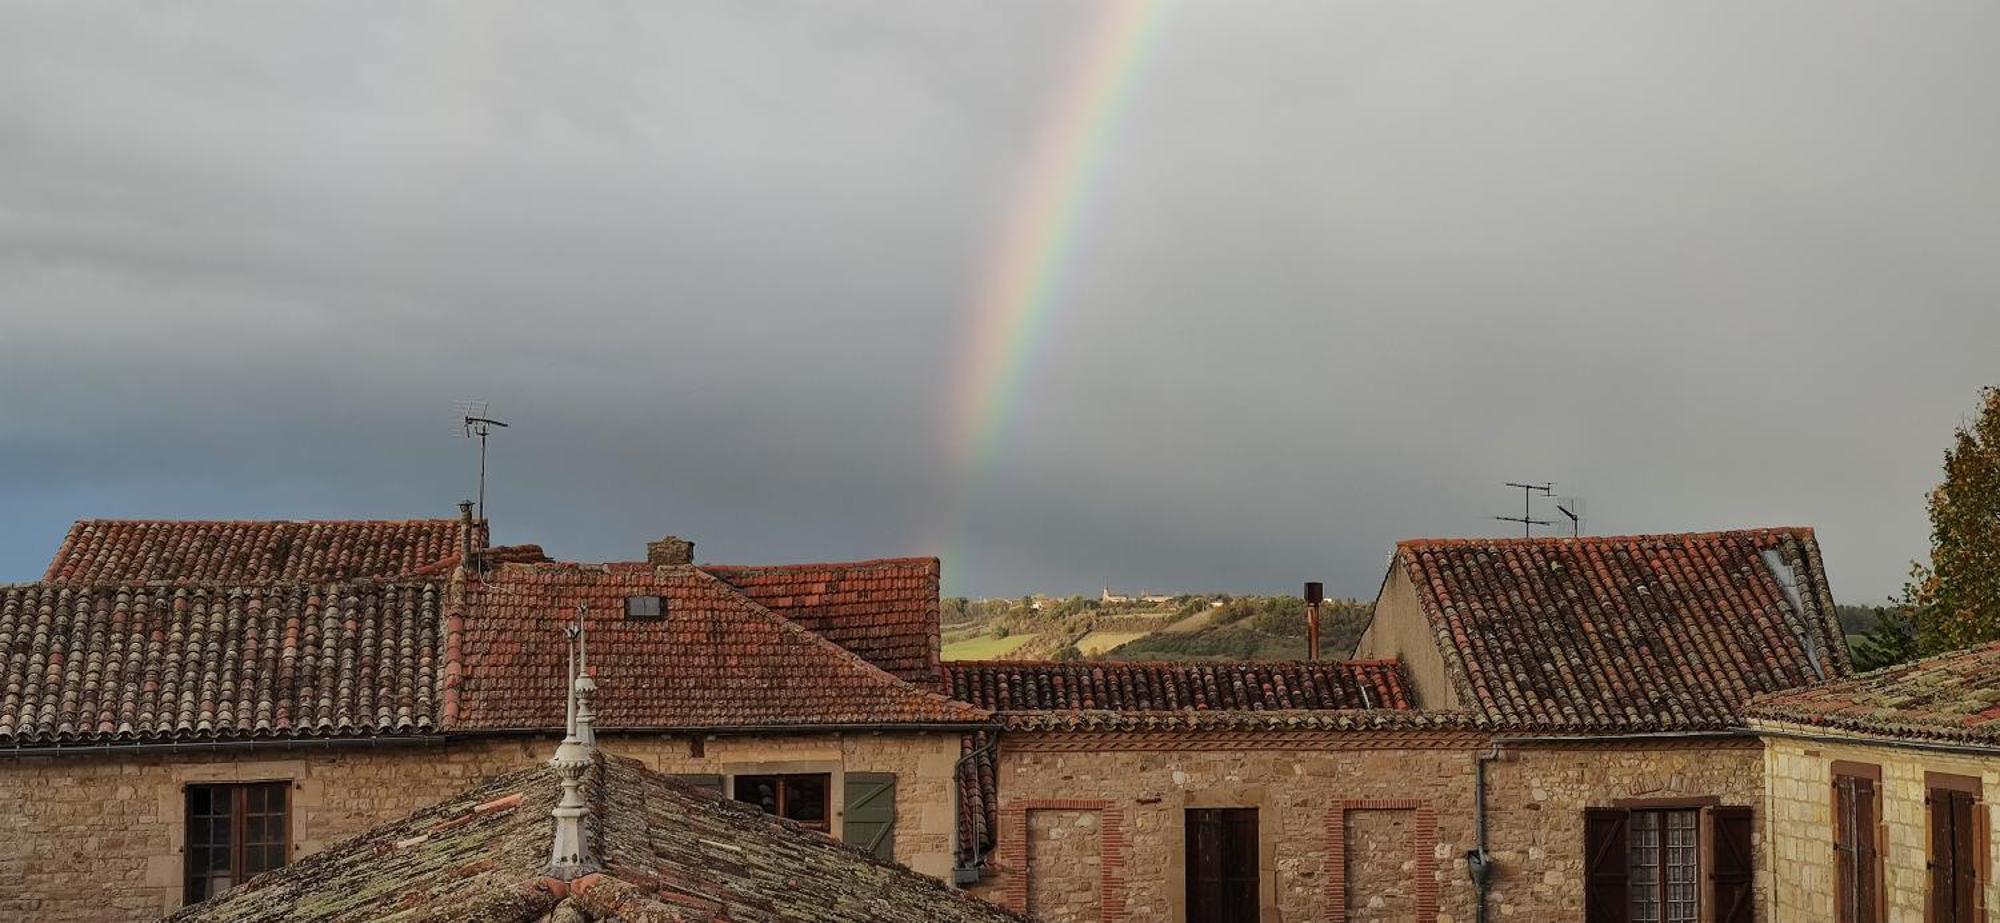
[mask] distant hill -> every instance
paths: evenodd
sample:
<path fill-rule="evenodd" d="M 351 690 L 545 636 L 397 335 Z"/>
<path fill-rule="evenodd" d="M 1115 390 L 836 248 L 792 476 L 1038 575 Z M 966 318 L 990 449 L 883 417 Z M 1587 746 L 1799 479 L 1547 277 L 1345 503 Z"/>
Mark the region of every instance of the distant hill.
<path fill-rule="evenodd" d="M 943 655 L 945 660 L 1150 659 L 1177 660 L 1232 659 L 1304 659 L 1307 647 L 1305 605 L 1298 597 L 1186 594 L 1164 601 L 1105 602 L 1083 597 L 1056 599 L 1029 596 L 1013 600 L 944 600 Z M 1322 655 L 1330 659 L 1345 657 L 1352 650 L 1368 620 L 1371 604 L 1353 600 L 1330 600 L 1321 608 Z"/>

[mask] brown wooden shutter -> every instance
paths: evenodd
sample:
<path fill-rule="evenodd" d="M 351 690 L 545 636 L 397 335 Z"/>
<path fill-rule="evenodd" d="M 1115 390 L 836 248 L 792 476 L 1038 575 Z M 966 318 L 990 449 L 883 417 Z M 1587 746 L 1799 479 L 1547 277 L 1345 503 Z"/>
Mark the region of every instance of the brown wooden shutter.
<path fill-rule="evenodd" d="M 1753 892 L 1754 870 L 1753 846 L 1754 814 L 1749 807 L 1718 807 L 1711 810 L 1712 837 L 1714 854 L 1711 864 L 1712 905 L 1715 909 L 1714 923 L 1749 923 L 1754 920 L 1755 904 Z"/>
<path fill-rule="evenodd" d="M 1585 923 L 1626 923 L 1629 916 L 1627 833 L 1629 814 L 1623 809 L 1591 808 L 1585 810 Z"/>
<path fill-rule="evenodd" d="M 1836 870 L 1835 895 L 1836 923 L 1863 923 L 1855 907 L 1858 902 L 1857 861 L 1855 846 L 1857 822 L 1855 817 L 1856 803 L 1855 778 L 1835 775 L 1832 788 L 1833 804 L 1833 846 Z"/>
<path fill-rule="evenodd" d="M 1853 788 L 1855 803 L 1853 814 L 1855 854 L 1855 884 L 1856 902 L 1854 923 L 1881 923 L 1880 893 L 1882 865 L 1878 843 L 1879 827 L 1877 786 L 1874 780 L 1857 778 Z"/>
<path fill-rule="evenodd" d="M 1835 774 L 1833 787 L 1834 847 L 1836 862 L 1836 923 L 1879 923 L 1881 862 L 1878 844 L 1877 789 L 1874 779 L 1855 775 Z"/>
<path fill-rule="evenodd" d="M 1951 799 L 1953 846 L 1953 900 L 1956 914 L 1952 919 L 1961 923 L 1974 923 L 1979 886 L 1977 841 L 1974 836 L 1974 797 L 1968 793 L 1955 791 L 1950 793 Z"/>

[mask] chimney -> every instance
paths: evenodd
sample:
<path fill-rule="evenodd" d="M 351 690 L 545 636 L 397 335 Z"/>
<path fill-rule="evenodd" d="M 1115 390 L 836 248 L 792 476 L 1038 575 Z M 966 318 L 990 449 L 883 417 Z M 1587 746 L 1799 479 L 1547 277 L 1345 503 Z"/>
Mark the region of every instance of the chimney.
<path fill-rule="evenodd" d="M 693 563 L 694 542 L 674 536 L 668 536 L 647 544 L 647 562 L 654 565 L 689 565 Z"/>
<path fill-rule="evenodd" d="M 1308 622 L 1308 642 L 1307 659 L 1317 661 L 1320 656 L 1319 636 L 1320 632 L 1319 620 L 1320 608 L 1324 598 L 1323 583 L 1316 581 L 1304 583 L 1303 595 L 1306 603 Z"/>
<path fill-rule="evenodd" d="M 461 552 L 461 564 L 469 570 L 473 568 L 474 562 L 473 509 L 473 501 L 461 501 L 458 505 L 460 517 L 462 545 Z"/>

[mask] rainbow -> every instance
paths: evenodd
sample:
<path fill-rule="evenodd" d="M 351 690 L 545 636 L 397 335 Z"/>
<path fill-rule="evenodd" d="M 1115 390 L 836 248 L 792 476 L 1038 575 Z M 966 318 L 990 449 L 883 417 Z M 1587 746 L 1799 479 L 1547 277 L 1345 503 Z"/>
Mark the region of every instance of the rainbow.
<path fill-rule="evenodd" d="M 1079 49 L 1071 78 L 1038 135 L 1035 153 L 972 304 L 970 329 L 958 363 L 959 374 L 947 412 L 948 451 L 960 501 L 989 472 L 1014 421 L 1067 272 L 1079 248 L 1086 211 L 1112 145 L 1115 130 L 1163 21 L 1167 0 L 1103 0 L 1087 41 Z"/>

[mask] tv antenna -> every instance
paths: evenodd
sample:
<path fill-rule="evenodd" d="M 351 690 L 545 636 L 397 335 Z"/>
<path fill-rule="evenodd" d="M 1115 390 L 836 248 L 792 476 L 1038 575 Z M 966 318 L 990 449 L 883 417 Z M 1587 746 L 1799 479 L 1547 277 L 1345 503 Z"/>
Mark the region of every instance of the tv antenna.
<path fill-rule="evenodd" d="M 510 424 L 488 416 L 488 402 L 481 400 L 463 400 L 457 402 L 462 417 L 463 433 L 466 438 L 477 438 L 479 442 L 479 454 L 477 500 L 477 519 L 484 521 L 484 497 L 486 477 L 486 456 L 488 437 L 494 427 L 507 428 Z"/>
<path fill-rule="evenodd" d="M 1523 513 L 1520 517 L 1502 516 L 1494 516 L 1496 520 L 1521 523 L 1523 527 L 1525 537 L 1532 537 L 1532 528 L 1537 525 L 1546 526 L 1552 525 L 1551 521 L 1534 518 L 1532 512 L 1532 497 L 1535 492 L 1539 492 L 1546 496 L 1553 496 L 1553 482 L 1538 484 L 1507 482 L 1507 487 L 1523 490 Z"/>
<path fill-rule="evenodd" d="M 1569 521 L 1573 538 L 1579 537 L 1585 514 L 1585 503 L 1584 498 L 1578 496 L 1562 497 L 1556 505 L 1557 510 Z"/>

